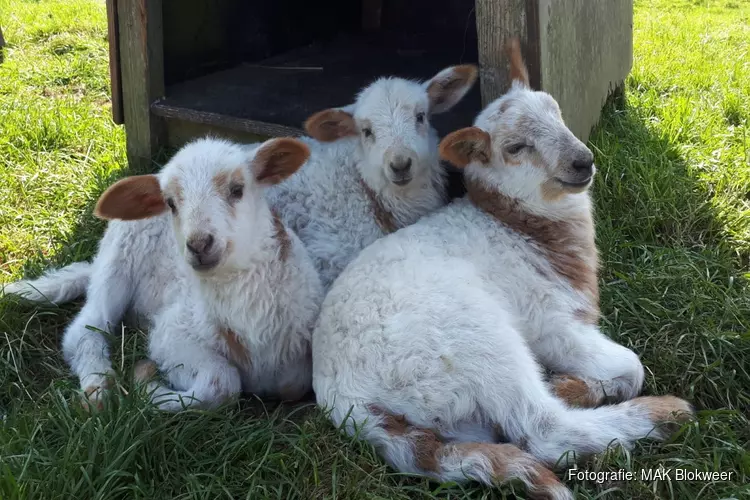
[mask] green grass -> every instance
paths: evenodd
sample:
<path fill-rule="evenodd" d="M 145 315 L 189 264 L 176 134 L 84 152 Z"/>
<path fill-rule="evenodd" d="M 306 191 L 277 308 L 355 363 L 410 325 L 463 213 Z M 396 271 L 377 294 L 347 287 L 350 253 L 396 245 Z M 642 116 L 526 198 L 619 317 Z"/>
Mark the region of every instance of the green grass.
<path fill-rule="evenodd" d="M 597 205 L 598 241 L 603 256 L 602 287 L 605 332 L 641 355 L 648 372 L 646 393 L 673 393 L 693 401 L 700 411 L 697 423 L 687 425 L 669 444 L 641 443 L 631 454 L 617 450 L 589 462 L 588 470 L 643 470 L 660 466 L 733 473 L 733 481 L 709 483 L 650 480 L 608 484 L 568 482 L 580 498 L 750 498 L 750 193 L 750 1 L 636 1 L 634 65 L 623 100 L 609 104 L 591 140 L 600 170 L 594 190 Z M 7 298 L 0 300 L 0 411 L 6 413 L 0 427 L 0 498 L 253 498 L 405 499 L 410 498 L 503 498 L 512 490 L 449 486 L 397 475 L 382 464 L 367 445 L 340 436 L 314 408 L 268 407 L 247 401 L 218 411 L 166 415 L 153 411 L 131 387 L 128 374 L 142 347 L 142 335 L 113 338 L 113 362 L 122 373 L 119 382 L 126 391 L 101 413 L 90 416 L 76 406 L 76 384 L 59 353 L 60 335 L 78 306 L 29 308 Z M 91 257 L 103 227 L 91 214 L 91 205 L 108 184 L 126 173 L 124 131 L 111 123 L 104 2 L 91 0 L 0 0 L 0 23 L 8 43 L 0 70 L 0 283 L 42 271 L 43 267 Z"/>

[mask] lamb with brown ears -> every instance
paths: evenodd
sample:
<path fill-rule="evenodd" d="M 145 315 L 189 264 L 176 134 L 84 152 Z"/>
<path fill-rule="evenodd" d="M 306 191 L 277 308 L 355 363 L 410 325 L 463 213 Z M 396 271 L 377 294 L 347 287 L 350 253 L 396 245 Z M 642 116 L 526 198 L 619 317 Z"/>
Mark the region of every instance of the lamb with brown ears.
<path fill-rule="evenodd" d="M 639 397 L 645 373 L 637 354 L 607 338 L 598 328 L 597 256 L 589 191 L 595 172 L 592 153 L 566 128 L 555 100 L 547 93 L 531 90 L 517 40 L 510 45 L 513 87 L 479 114 L 473 127 L 453 132 L 440 143 L 443 156 L 464 169 L 468 195 L 366 248 L 340 275 L 325 298 L 313 338 L 313 386 L 320 406 L 330 410 L 333 424 L 372 443 L 394 468 L 447 481 L 474 480 L 489 484 L 518 477 L 536 498 L 573 499 L 571 492 L 550 469 L 571 450 L 577 458 L 604 451 L 613 441 L 630 448 L 639 438 L 665 439 L 670 430 L 662 424 L 692 415 L 691 405 L 673 396 Z M 542 366 L 567 376 L 547 385 L 542 377 Z M 620 403 L 602 407 L 602 387 Z M 572 401 L 591 407 L 574 409 Z"/>

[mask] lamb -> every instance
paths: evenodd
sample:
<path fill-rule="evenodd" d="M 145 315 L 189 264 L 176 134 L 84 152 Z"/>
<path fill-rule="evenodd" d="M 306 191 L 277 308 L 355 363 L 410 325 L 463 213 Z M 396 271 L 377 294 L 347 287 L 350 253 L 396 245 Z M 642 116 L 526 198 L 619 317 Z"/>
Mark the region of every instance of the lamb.
<path fill-rule="evenodd" d="M 297 235 L 283 224 L 265 200 L 264 191 L 293 174 L 309 158 L 309 148 L 297 139 L 276 138 L 250 148 L 222 140 L 206 138 L 184 145 L 157 175 L 132 176 L 115 183 L 98 199 L 95 214 L 110 221 L 92 265 L 86 303 L 64 334 L 63 351 L 90 402 L 100 405 L 112 373 L 105 337 L 87 325 L 103 330 L 119 321 L 128 308 L 151 323 L 148 348 L 150 360 L 136 367 L 136 378 L 147 383 L 154 403 L 164 410 L 177 411 L 184 407 L 211 408 L 242 392 L 291 400 L 300 399 L 311 387 L 310 335 L 323 297 L 322 286 L 312 262 Z M 157 366 L 166 375 L 168 386 L 151 379 Z"/>
<path fill-rule="evenodd" d="M 691 417 L 692 407 L 685 401 L 672 396 L 635 397 L 642 389 L 643 368 L 636 354 L 605 337 L 598 328 L 597 254 L 588 188 L 596 171 L 591 151 L 566 128 L 556 102 L 549 94 L 530 89 L 518 41 L 510 42 L 512 88 L 478 114 L 474 126 L 451 133 L 439 144 L 442 156 L 464 170 L 467 195 L 408 227 L 375 242 L 354 259 L 327 293 L 313 336 L 313 386 L 319 406 L 329 411 L 334 424 L 372 443 L 390 465 L 400 471 L 447 481 L 475 480 L 489 485 L 515 478 L 525 483 L 530 494 L 539 498 L 573 499 L 571 492 L 550 469 L 570 450 L 579 457 L 604 451 L 612 441 L 629 448 L 640 438 L 666 439 L 670 430 L 663 425 Z M 586 382 L 599 380 L 620 403 L 592 408 L 574 408 L 563 400 L 578 396 L 594 407 L 600 402 Z M 546 386 L 540 366 L 570 375 Z"/>
<path fill-rule="evenodd" d="M 478 75 L 475 65 L 460 65 L 446 68 L 424 83 L 394 77 L 377 79 L 361 91 L 353 104 L 341 108 L 324 110 L 313 115 L 305 122 L 305 131 L 315 139 L 303 139 L 311 148 L 311 159 L 296 175 L 269 190 L 269 199 L 287 225 L 297 232 L 311 255 L 326 289 L 354 257 L 364 248 L 384 235 L 416 222 L 420 217 L 441 207 L 447 202 L 445 178 L 438 154 L 438 134 L 429 122 L 432 115 L 445 112 L 457 104 L 472 87 Z"/>
<path fill-rule="evenodd" d="M 303 127 L 312 138 L 300 138 L 312 151 L 307 164 L 287 180 L 266 190 L 268 200 L 283 222 L 300 237 L 312 258 L 326 289 L 350 261 L 365 247 L 380 237 L 412 223 L 447 203 L 445 177 L 439 161 L 437 132 L 429 123 L 430 115 L 446 112 L 458 103 L 475 84 L 478 69 L 473 65 L 460 65 L 446 68 L 424 83 L 394 77 L 378 79 L 363 89 L 351 105 L 320 111 L 309 118 Z M 28 301 L 60 304 L 74 300 L 85 293 L 92 275 L 92 264 L 78 261 L 60 269 L 52 269 L 35 280 L 23 280 L 6 285 L 4 293 L 22 296 Z"/>

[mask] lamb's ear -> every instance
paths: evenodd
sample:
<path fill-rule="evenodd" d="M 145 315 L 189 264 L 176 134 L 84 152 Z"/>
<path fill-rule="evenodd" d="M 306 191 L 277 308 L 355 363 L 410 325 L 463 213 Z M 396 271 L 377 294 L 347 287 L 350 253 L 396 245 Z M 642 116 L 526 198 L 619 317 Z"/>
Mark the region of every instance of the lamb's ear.
<path fill-rule="evenodd" d="M 477 79 L 478 71 L 477 66 L 470 64 L 449 67 L 441 71 L 431 79 L 423 84 L 428 94 L 430 103 L 430 113 L 442 113 L 449 110 L 461 100 L 472 87 Z"/>
<path fill-rule="evenodd" d="M 167 209 L 167 205 L 163 197 L 157 177 L 153 175 L 139 175 L 125 178 L 112 185 L 100 196 L 94 211 L 96 217 L 107 220 L 118 219 L 127 221 L 148 218 L 162 213 Z"/>
<path fill-rule="evenodd" d="M 316 139 L 322 142 L 331 142 L 347 136 L 357 136 L 357 130 L 352 111 L 353 105 L 342 108 L 331 108 L 316 113 L 309 117 L 304 124 L 304 128 L 307 134 Z"/>
<path fill-rule="evenodd" d="M 309 147 L 299 140 L 290 138 L 280 138 L 267 141 L 257 150 L 251 166 L 253 174 L 258 182 L 265 185 L 271 185 L 279 183 L 293 174 L 306 162 L 310 155 Z"/>
<path fill-rule="evenodd" d="M 469 127 L 452 132 L 448 135 L 440 142 L 439 151 L 441 157 L 459 168 L 463 168 L 474 161 L 483 164 L 489 164 L 492 155 L 491 148 L 491 138 L 487 132 L 476 127 Z"/>
<path fill-rule="evenodd" d="M 512 37 L 506 44 L 506 53 L 510 62 L 510 72 L 511 80 L 514 84 L 518 84 L 526 88 L 530 87 L 528 72 L 527 68 L 523 59 L 520 42 L 518 37 Z"/>

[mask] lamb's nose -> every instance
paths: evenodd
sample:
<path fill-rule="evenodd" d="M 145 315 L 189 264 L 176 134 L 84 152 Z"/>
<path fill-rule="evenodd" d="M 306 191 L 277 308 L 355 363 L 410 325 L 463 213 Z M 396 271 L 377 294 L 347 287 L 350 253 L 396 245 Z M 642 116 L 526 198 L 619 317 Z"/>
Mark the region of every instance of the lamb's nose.
<path fill-rule="evenodd" d="M 214 242 L 214 238 L 212 234 L 208 233 L 203 233 L 205 234 L 194 235 L 189 238 L 186 243 L 187 249 L 196 256 L 204 255 L 210 251 Z"/>
<path fill-rule="evenodd" d="M 412 164 L 412 158 L 407 158 L 403 159 L 399 158 L 389 163 L 390 167 L 393 172 L 397 174 L 404 174 L 408 172 Z"/>
<path fill-rule="evenodd" d="M 579 171 L 579 172 L 584 171 L 591 170 L 592 164 L 593 166 L 593 161 L 585 160 L 575 160 L 572 165 L 574 170 Z"/>

